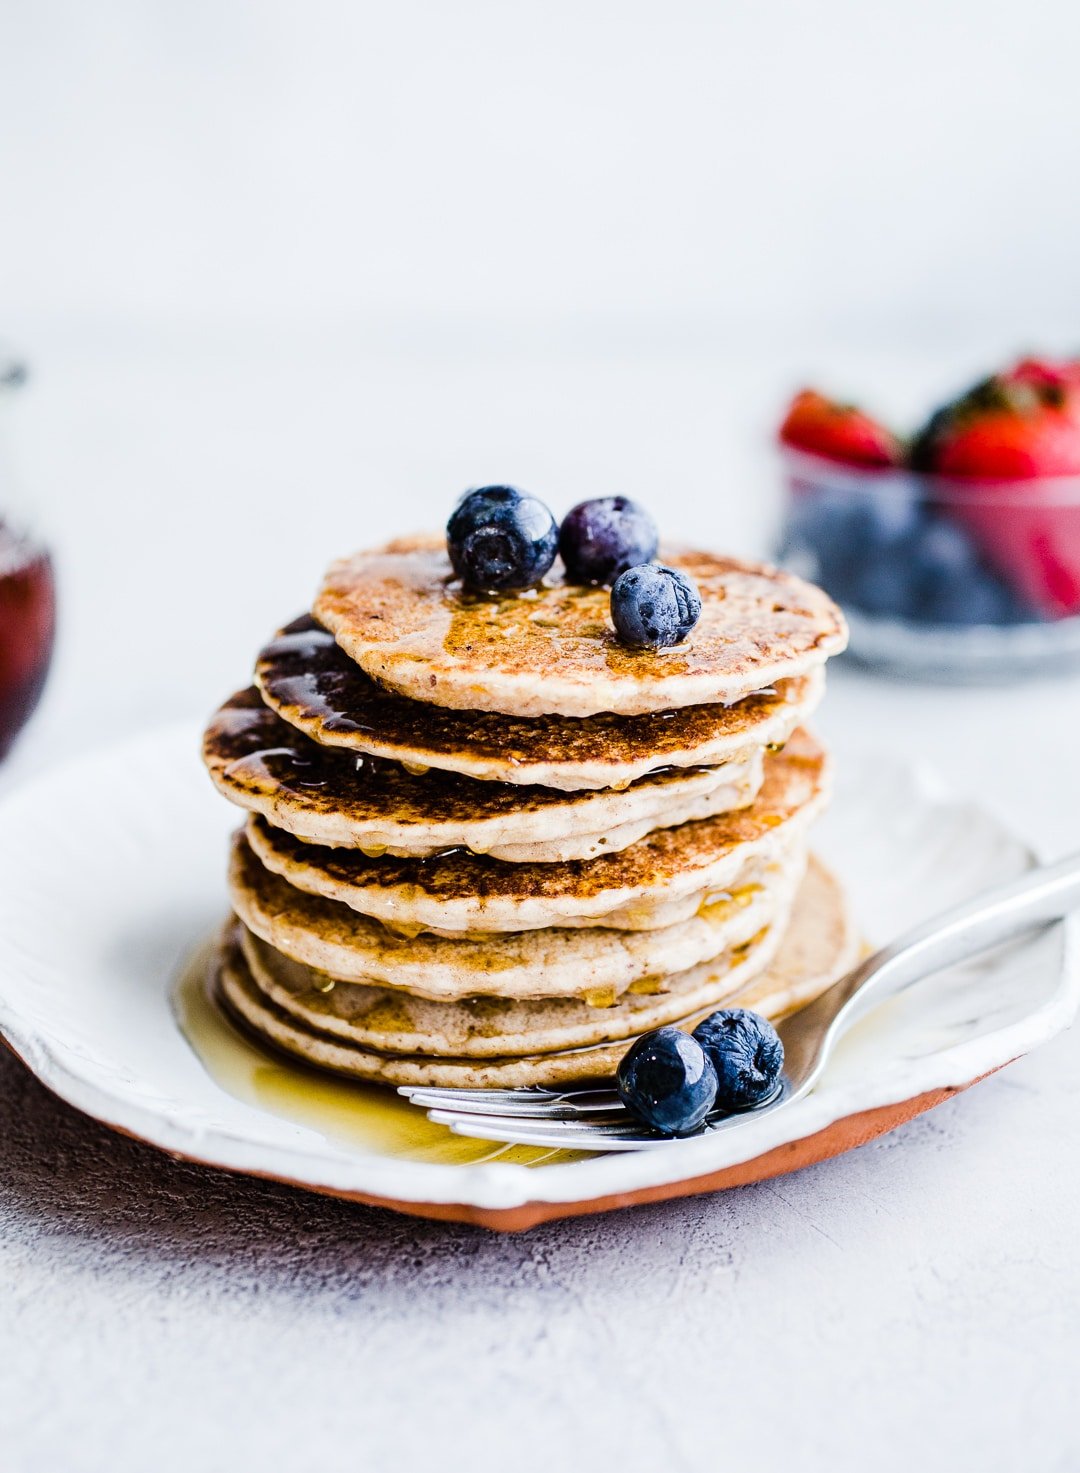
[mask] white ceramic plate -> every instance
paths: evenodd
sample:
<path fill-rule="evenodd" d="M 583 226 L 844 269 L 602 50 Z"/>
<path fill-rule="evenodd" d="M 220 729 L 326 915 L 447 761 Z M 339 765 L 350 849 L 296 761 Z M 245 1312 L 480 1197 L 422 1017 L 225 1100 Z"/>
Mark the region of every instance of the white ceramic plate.
<path fill-rule="evenodd" d="M 141 738 L 58 768 L 13 795 L 0 807 L 0 1032 L 48 1088 L 92 1117 L 176 1153 L 217 1167 L 280 1178 L 317 1190 L 385 1199 L 421 1210 L 459 1203 L 481 1214 L 547 1203 L 547 1210 L 664 1188 L 757 1158 L 867 1111 L 967 1083 L 1038 1045 L 1067 1025 L 1077 1008 L 1078 981 L 1063 926 L 926 981 L 871 1014 L 845 1038 L 818 1089 L 805 1100 L 732 1131 L 630 1153 L 528 1166 L 505 1161 L 446 1165 L 334 1136 L 233 1095 L 213 1079 L 176 1025 L 171 994 L 180 969 L 224 917 L 226 840 L 237 816 L 214 792 L 197 759 L 199 730 L 187 725 Z M 870 940 L 878 944 L 934 912 L 1022 870 L 1033 861 L 1026 847 L 978 807 L 957 800 L 926 775 L 873 758 L 841 762 L 836 800 L 819 830 L 817 848 L 848 884 L 858 920 Z"/>

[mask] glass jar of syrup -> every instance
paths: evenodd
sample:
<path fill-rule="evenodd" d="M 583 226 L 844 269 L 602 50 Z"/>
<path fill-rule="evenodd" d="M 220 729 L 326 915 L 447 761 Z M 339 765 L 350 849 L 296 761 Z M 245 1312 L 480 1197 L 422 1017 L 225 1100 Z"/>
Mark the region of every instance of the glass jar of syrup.
<path fill-rule="evenodd" d="M 0 759 L 4 756 L 38 703 L 49 667 L 55 633 L 55 597 L 53 567 L 47 548 L 37 537 L 22 507 L 11 452 L 10 414 L 26 377 L 24 366 L 0 347 Z"/>

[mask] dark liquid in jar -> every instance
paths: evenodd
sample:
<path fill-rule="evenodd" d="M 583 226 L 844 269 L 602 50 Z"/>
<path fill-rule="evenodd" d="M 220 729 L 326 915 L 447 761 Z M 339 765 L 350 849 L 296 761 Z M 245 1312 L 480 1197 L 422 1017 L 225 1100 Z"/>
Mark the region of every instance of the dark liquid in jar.
<path fill-rule="evenodd" d="M 48 553 L 38 545 L 17 536 L 0 521 L 0 758 L 4 755 L 34 709 L 41 694 L 51 658 L 55 627 L 55 601 L 53 571 Z"/>

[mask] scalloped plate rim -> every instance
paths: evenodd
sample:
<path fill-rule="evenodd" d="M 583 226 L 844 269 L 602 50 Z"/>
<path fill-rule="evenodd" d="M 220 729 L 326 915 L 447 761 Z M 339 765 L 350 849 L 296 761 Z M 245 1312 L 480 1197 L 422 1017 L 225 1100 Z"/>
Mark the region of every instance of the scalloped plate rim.
<path fill-rule="evenodd" d="M 176 1155 L 217 1168 L 277 1179 L 325 1193 L 356 1194 L 403 1204 L 461 1206 L 497 1212 L 538 1204 L 573 1204 L 672 1185 L 751 1161 L 775 1148 L 806 1139 L 847 1118 L 939 1090 L 960 1089 L 1051 1038 L 1072 1022 L 1080 1002 L 1080 972 L 1073 924 L 1044 933 L 1056 938 L 1058 986 L 1044 1004 L 1003 1029 L 934 1053 L 906 1073 L 897 1068 L 866 1084 L 855 1100 L 825 1085 L 794 1107 L 760 1119 L 735 1132 L 676 1142 L 654 1152 L 616 1154 L 537 1169 L 506 1163 L 452 1165 L 418 1162 L 386 1155 L 359 1155 L 327 1143 L 296 1148 L 247 1130 L 193 1125 L 138 1101 L 113 1082 L 111 1087 L 94 1079 L 65 1042 L 22 1015 L 6 969 L 0 977 L 0 1036 L 45 1086 L 70 1105 L 106 1125 Z M 203 779 L 196 755 L 199 726 L 186 721 L 141 734 L 59 764 L 12 791 L 0 803 L 0 861 L 3 857 L 5 820 L 46 792 L 103 764 L 154 748 L 172 748 Z M 881 762 L 905 778 L 927 803 L 949 802 L 976 812 L 1015 843 L 1015 836 L 977 804 L 953 794 L 932 769 L 885 759 Z M 286 1121 L 252 1106 L 279 1130 Z M 170 976 L 162 996 L 172 1021 Z M 0 934 L 0 960 L 9 939 Z M 204 938 L 193 934 L 189 951 Z M 176 1028 L 176 1036 L 185 1049 L 190 1047 Z"/>

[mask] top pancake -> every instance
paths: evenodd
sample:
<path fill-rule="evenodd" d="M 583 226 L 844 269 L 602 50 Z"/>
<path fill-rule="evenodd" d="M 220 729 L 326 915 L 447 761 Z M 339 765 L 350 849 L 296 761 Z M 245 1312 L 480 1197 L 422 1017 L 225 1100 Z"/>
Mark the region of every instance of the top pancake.
<path fill-rule="evenodd" d="M 846 628 L 840 611 L 821 590 L 779 570 L 694 551 L 664 550 L 664 559 L 696 580 L 703 604 L 700 620 L 685 643 L 667 651 L 633 651 L 618 641 L 610 621 L 608 589 L 571 586 L 554 569 L 538 588 L 518 595 L 495 597 L 467 595 L 453 573 L 442 537 L 414 537 L 340 561 L 330 568 L 312 610 L 350 657 L 378 682 L 409 698 L 457 710 L 500 712 L 518 717 L 634 715 L 712 703 L 734 702 L 779 680 L 805 675 L 846 645 Z"/>
<path fill-rule="evenodd" d="M 485 780 L 574 791 L 623 787 L 661 767 L 713 766 L 741 758 L 750 747 L 781 745 L 815 708 L 823 690 L 822 671 L 784 681 L 731 706 L 715 703 L 631 717 L 602 714 L 578 719 L 555 716 L 525 719 L 496 712 L 461 712 L 411 700 L 383 688 L 352 661 L 314 618 L 305 615 L 286 626 L 258 655 L 255 680 L 267 705 L 316 742 L 402 762 L 412 771 L 429 767 Z"/>

